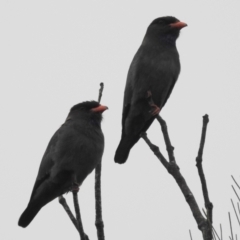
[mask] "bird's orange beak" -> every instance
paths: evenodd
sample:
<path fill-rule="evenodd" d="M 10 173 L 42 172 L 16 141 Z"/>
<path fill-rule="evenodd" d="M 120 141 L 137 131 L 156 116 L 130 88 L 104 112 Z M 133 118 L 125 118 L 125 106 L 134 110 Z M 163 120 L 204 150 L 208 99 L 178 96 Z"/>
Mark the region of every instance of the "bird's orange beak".
<path fill-rule="evenodd" d="M 169 24 L 172 28 L 182 29 L 183 28 L 187 26 L 187 24 L 183 22 L 179 22 L 181 21 L 178 22 Z"/>
<path fill-rule="evenodd" d="M 90 111 L 96 112 L 100 112 L 101 113 L 108 109 L 108 107 L 103 105 L 99 105 L 98 107 L 90 109 L 92 110 Z"/>

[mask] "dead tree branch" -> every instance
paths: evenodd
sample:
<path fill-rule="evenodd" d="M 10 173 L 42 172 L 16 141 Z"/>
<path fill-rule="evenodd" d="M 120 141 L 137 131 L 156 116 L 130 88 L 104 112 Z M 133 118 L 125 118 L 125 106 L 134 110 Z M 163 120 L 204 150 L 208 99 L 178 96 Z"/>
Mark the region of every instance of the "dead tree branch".
<path fill-rule="evenodd" d="M 169 136 L 166 122 L 162 119 L 160 115 L 157 115 L 156 118 L 160 124 L 162 131 L 165 143 L 166 143 L 166 150 L 167 150 L 170 162 L 175 162 L 174 152 L 174 148 L 171 144 L 171 142 Z M 155 105 L 153 99 L 152 100 L 152 95 L 150 91 L 148 91 L 147 96 L 147 100 L 150 106 Z"/>
<path fill-rule="evenodd" d="M 231 234 L 231 237 L 229 236 L 230 239 L 234 240 L 233 235 L 232 225 L 231 221 L 231 217 L 230 212 L 228 213 L 229 217 L 229 221 Z"/>
<path fill-rule="evenodd" d="M 70 219 L 76 228 L 78 232 L 78 224 L 76 219 L 72 213 L 67 203 L 65 198 L 62 196 L 60 196 L 59 199 L 59 203 L 61 204 L 68 215 Z"/>
<path fill-rule="evenodd" d="M 210 202 L 209 197 L 206 180 L 205 177 L 202 165 L 202 158 L 205 141 L 207 128 L 207 125 L 209 121 L 208 115 L 204 115 L 203 118 L 203 124 L 201 137 L 200 144 L 198 152 L 198 156 L 196 158 L 196 164 L 202 187 L 203 195 L 204 197 L 205 207 L 207 211 L 207 218 L 212 226 L 212 214 L 213 204 Z"/>
<path fill-rule="evenodd" d="M 76 219 L 78 224 L 78 228 L 81 239 L 82 240 L 89 240 L 88 236 L 84 233 L 84 231 L 81 218 L 80 209 L 78 199 L 78 191 L 74 190 L 72 191 L 73 195 L 73 199 L 76 216 Z"/>
<path fill-rule="evenodd" d="M 199 228 L 203 235 L 203 240 L 212 240 L 213 236 L 212 235 L 212 227 L 208 220 L 202 215 L 194 196 L 191 191 L 182 175 L 178 166 L 175 159 L 173 151 L 174 149 L 171 144 L 170 138 L 169 136 L 166 122 L 158 115 L 156 118 L 160 123 L 165 142 L 165 143 L 169 158 L 169 161 L 165 158 L 156 145 L 152 144 L 148 137 L 146 133 L 142 133 L 141 136 L 144 140 L 163 165 L 176 181 L 186 200 L 191 210 L 195 220 Z M 200 159 L 203 151 L 203 149 L 206 132 L 204 127 L 204 136 L 202 137 L 204 140 L 201 140 L 202 146 L 200 143 Z M 154 103 L 152 99 L 151 93 L 148 92 L 148 96 L 147 99 L 150 105 L 153 105 Z"/>
<path fill-rule="evenodd" d="M 95 225 L 97 229 L 97 232 L 98 240 L 103 240 L 105 239 L 104 230 L 104 225 L 102 217 L 102 210 L 101 191 L 101 167 L 102 169 L 101 162 L 97 165 L 97 166 L 95 170 L 95 202 L 96 216 Z M 100 85 L 98 101 L 100 103 L 102 95 L 102 93 L 104 88 L 104 84 L 102 83 L 100 83 Z"/>

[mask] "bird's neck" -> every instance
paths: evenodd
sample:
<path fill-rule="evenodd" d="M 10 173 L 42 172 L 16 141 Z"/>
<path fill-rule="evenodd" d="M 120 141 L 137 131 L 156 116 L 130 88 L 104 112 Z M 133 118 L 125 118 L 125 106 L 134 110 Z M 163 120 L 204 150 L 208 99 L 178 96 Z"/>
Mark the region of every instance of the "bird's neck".
<path fill-rule="evenodd" d="M 70 113 L 67 118 L 66 121 L 70 121 L 81 122 L 89 123 L 95 126 L 101 127 L 101 125 L 102 115 L 100 114 L 88 114 L 84 115 L 86 114 L 76 113 Z"/>
<path fill-rule="evenodd" d="M 146 34 L 143 40 L 142 46 L 143 45 L 149 45 L 157 47 L 165 48 L 167 47 L 171 47 L 176 48 L 176 37 L 171 35 L 172 34 L 159 34 L 149 33 L 147 34 Z"/>

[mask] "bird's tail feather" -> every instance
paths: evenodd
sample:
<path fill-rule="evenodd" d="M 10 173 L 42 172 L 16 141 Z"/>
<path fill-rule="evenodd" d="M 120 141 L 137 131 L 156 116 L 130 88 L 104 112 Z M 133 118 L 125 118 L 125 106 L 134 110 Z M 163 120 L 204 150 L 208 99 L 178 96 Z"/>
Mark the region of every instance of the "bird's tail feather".
<path fill-rule="evenodd" d="M 116 151 L 114 159 L 116 163 L 122 164 L 126 162 L 129 155 L 131 149 L 139 139 L 140 138 L 130 138 L 132 139 L 125 137 L 127 136 L 123 136 L 120 142 Z"/>
<path fill-rule="evenodd" d="M 66 187 L 64 184 L 63 180 L 67 180 L 64 177 L 62 180 L 58 179 L 59 182 L 57 184 L 53 182 L 47 181 L 41 184 L 37 190 L 37 191 L 33 192 L 33 194 L 27 207 L 20 217 L 18 224 L 19 226 L 24 227 L 24 228 L 28 226 L 43 206 L 44 206 L 58 196 L 65 192 L 66 188 L 69 184 L 69 182 L 65 181 Z"/>
<path fill-rule="evenodd" d="M 26 227 L 27 227 L 37 214 L 40 210 L 42 207 L 42 205 L 36 204 L 29 204 L 28 206 L 22 214 L 19 220 L 18 225 L 25 228 Z"/>

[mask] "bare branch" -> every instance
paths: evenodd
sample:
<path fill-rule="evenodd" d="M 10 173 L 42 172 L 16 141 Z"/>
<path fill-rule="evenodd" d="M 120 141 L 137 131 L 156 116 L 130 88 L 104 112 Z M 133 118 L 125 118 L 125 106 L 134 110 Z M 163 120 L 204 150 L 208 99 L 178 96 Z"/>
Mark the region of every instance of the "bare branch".
<path fill-rule="evenodd" d="M 192 238 L 191 231 L 192 230 L 189 230 L 190 238 L 192 240 L 194 240 Z"/>
<path fill-rule="evenodd" d="M 239 201 L 240 201 L 240 198 L 237 193 L 233 185 L 232 186 L 232 187 Z"/>
<path fill-rule="evenodd" d="M 202 232 L 204 240 L 212 240 L 212 213 L 211 208 L 212 210 L 212 205 L 209 200 L 207 191 L 206 182 L 202 168 L 201 175 L 203 177 L 201 181 L 205 181 L 204 187 L 204 191 L 203 191 L 206 196 L 204 196 L 205 202 L 206 207 L 209 213 L 209 217 L 207 220 L 203 217 L 195 199 L 179 169 L 178 165 L 176 163 L 174 155 L 174 149 L 171 144 L 170 138 L 169 136 L 166 122 L 158 115 L 156 118 L 160 123 L 166 146 L 169 158 L 169 163 L 160 151 L 158 147 L 151 143 L 151 142 L 147 137 L 147 133 L 142 133 L 141 136 L 145 141 L 153 152 L 176 181 L 184 196 L 187 202 L 198 225 L 198 227 Z M 200 160 L 202 161 L 202 156 L 203 148 L 205 140 L 206 132 L 206 128 L 208 120 L 207 114 L 204 118 L 204 122 L 203 126 L 202 137 L 200 145 L 199 153 L 198 155 Z M 149 90 L 147 93 L 147 100 L 150 106 L 156 106 L 153 101 L 151 92 Z"/>
<path fill-rule="evenodd" d="M 233 176 L 231 176 L 238 188 L 240 189 L 240 186 L 239 185 Z"/>
<path fill-rule="evenodd" d="M 166 147 L 168 154 L 170 162 L 175 162 L 174 152 L 174 148 L 171 144 L 170 138 L 169 138 L 167 126 L 166 122 L 162 119 L 160 115 L 157 115 L 156 118 L 160 124 L 164 138 L 165 144 L 166 142 Z M 154 101 L 153 100 L 151 91 L 148 91 L 147 94 L 147 100 L 150 106 L 155 105 Z"/>
<path fill-rule="evenodd" d="M 169 138 L 167 126 L 166 122 L 162 119 L 160 115 L 159 115 L 156 117 L 161 126 L 162 131 L 166 145 L 166 147 L 168 154 L 170 162 L 175 162 L 174 152 L 174 148 L 171 144 L 170 138 Z"/>
<path fill-rule="evenodd" d="M 101 167 L 102 169 L 101 162 L 96 166 L 95 173 L 95 206 L 96 216 L 95 225 L 97 229 L 97 232 L 98 240 L 103 240 L 105 239 L 104 230 L 104 225 L 102 217 L 102 209 L 101 190 Z M 100 83 L 100 87 L 99 91 L 98 102 L 100 103 L 104 87 L 104 83 Z"/>
<path fill-rule="evenodd" d="M 218 240 L 216 238 L 216 235 L 212 229 L 212 235 L 214 240 Z"/>
<path fill-rule="evenodd" d="M 196 158 L 196 160 L 197 164 L 196 164 L 198 171 L 202 187 L 203 194 L 204 198 L 205 206 L 207 210 L 207 219 L 209 219 L 211 225 L 212 223 L 212 214 L 213 204 L 210 202 L 208 192 L 207 185 L 203 169 L 202 164 L 202 158 L 205 141 L 207 128 L 207 125 L 209 121 L 208 115 L 204 115 L 203 118 L 203 122 L 202 131 L 199 149 L 198 151 L 198 155 Z"/>
<path fill-rule="evenodd" d="M 230 212 L 228 212 L 229 218 L 230 227 L 231 233 L 231 239 L 233 240 L 233 232 L 232 228 L 231 219 Z"/>
<path fill-rule="evenodd" d="M 152 151 L 157 157 L 159 159 L 166 169 L 168 169 L 169 164 L 168 162 L 162 154 L 157 146 L 151 143 L 151 142 L 147 136 L 147 133 L 141 133 L 140 135 L 145 141 Z"/>
<path fill-rule="evenodd" d="M 214 235 L 215 236 L 220 240 L 220 238 L 217 233 L 214 227 L 212 226 L 213 231 Z"/>
<path fill-rule="evenodd" d="M 173 176 L 182 192 L 189 206 L 198 225 L 198 228 L 202 231 L 203 237 L 204 240 L 212 240 L 212 232 L 211 228 L 207 222 L 207 221 L 202 215 L 200 211 L 196 201 L 185 180 L 181 174 L 179 170 L 179 168 L 175 162 L 167 162 L 167 161 L 160 152 L 158 148 L 150 142 L 150 141 L 147 137 L 147 133 L 145 133 L 141 135 L 146 142 L 154 153 L 158 158 L 171 175 Z"/>
<path fill-rule="evenodd" d="M 78 197 L 77 194 L 78 190 L 74 190 L 72 191 L 73 195 L 74 206 L 75 208 L 76 218 L 75 218 L 70 209 L 64 197 L 63 196 L 59 196 L 59 203 L 61 204 L 68 215 L 70 219 L 76 228 L 78 232 L 80 235 L 80 239 L 83 240 L 89 240 L 88 236 L 84 233 L 83 227 L 80 214 L 80 210 L 78 201 Z"/>
<path fill-rule="evenodd" d="M 78 224 L 76 219 L 72 213 L 68 205 L 67 204 L 67 203 L 64 197 L 62 196 L 59 197 L 59 202 L 63 207 L 68 215 L 70 219 L 76 228 L 78 232 Z"/>
<path fill-rule="evenodd" d="M 82 240 L 88 240 L 88 236 L 84 233 L 84 231 L 82 223 L 80 211 L 78 199 L 78 191 L 73 190 L 72 192 L 73 194 L 73 199 L 74 205 L 76 216 L 77 221 L 78 225 L 79 232 L 81 239 Z"/>
<path fill-rule="evenodd" d="M 237 212 L 235 208 L 235 206 L 232 199 L 231 200 L 232 204 L 236 217 L 239 224 L 240 226 L 240 222 L 238 217 Z"/>
<path fill-rule="evenodd" d="M 96 215 L 96 219 L 95 223 L 97 230 L 98 240 L 103 240 L 105 239 L 104 232 L 104 224 L 102 218 L 102 212 L 101 195 L 101 163 L 99 163 L 96 168 L 95 171 L 95 203 Z"/>
<path fill-rule="evenodd" d="M 220 230 L 221 236 L 221 240 L 223 240 L 222 233 L 222 227 L 220 223 Z"/>

